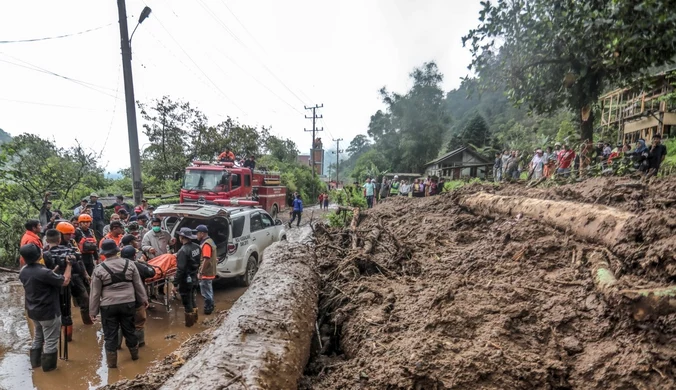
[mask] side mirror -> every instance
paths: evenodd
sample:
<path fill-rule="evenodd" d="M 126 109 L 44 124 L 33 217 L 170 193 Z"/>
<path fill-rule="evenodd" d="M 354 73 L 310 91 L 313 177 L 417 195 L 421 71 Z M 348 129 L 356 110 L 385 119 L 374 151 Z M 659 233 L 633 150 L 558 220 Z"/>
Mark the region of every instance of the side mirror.
<path fill-rule="evenodd" d="M 283 223 L 280 219 L 276 219 L 275 221 L 275 225 L 282 225 Z"/>

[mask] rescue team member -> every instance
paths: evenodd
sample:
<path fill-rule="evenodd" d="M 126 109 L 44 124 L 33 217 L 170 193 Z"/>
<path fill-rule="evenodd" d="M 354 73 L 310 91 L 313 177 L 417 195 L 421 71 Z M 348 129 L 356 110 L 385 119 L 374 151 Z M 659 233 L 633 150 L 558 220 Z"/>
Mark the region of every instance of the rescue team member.
<path fill-rule="evenodd" d="M 40 221 L 32 219 L 27 221 L 24 225 L 26 231 L 22 237 L 20 243 L 20 247 L 29 244 L 35 244 L 42 251 L 43 245 L 42 241 L 39 235 L 42 230 L 42 227 Z M 22 255 L 20 258 L 20 267 L 22 267 L 26 264 Z M 41 255 L 39 262 L 44 265 L 44 261 Z"/>
<path fill-rule="evenodd" d="M 200 267 L 200 247 L 192 241 L 196 239 L 190 228 L 181 228 L 178 234 L 182 247 L 177 253 L 177 269 L 173 284 L 173 293 L 179 292 L 185 311 L 185 327 L 191 327 L 198 321 L 198 311 L 196 301 L 196 292 L 198 279 L 197 274 Z"/>
<path fill-rule="evenodd" d="M 120 246 L 122 247 L 131 246 L 137 251 L 132 259 L 136 261 L 144 262 L 145 263 L 148 259 L 146 255 L 140 250 L 140 246 L 141 247 L 138 235 L 134 234 L 134 231 L 130 229 L 130 232 L 123 237 Z M 135 222 L 131 222 L 130 226 L 131 228 Z M 138 225 L 135 226 L 138 228 Z"/>
<path fill-rule="evenodd" d="M 45 234 L 45 240 L 46 244 L 43 256 L 46 267 L 59 274 L 63 274 L 66 263 L 70 263 L 72 270 L 71 276 L 80 275 L 85 272 L 81 267 L 81 263 L 77 261 L 75 254 L 69 246 L 61 245 L 62 239 L 61 233 L 55 229 L 48 229 Z M 62 325 L 65 329 L 67 341 L 72 341 L 73 324 L 70 312 L 71 303 L 68 298 L 71 294 L 79 302 L 83 293 L 86 294 L 86 290 L 82 291 L 82 285 L 74 285 L 72 277 L 68 287 L 66 287 L 60 290 L 61 321 Z"/>
<path fill-rule="evenodd" d="M 136 237 L 126 234 L 122 241 L 123 246 L 120 252 L 122 258 L 133 261 L 138 271 L 142 281 L 155 276 L 155 272 L 154 268 L 143 261 L 138 260 L 137 254 L 141 253 L 132 245 L 124 243 L 137 242 Z M 141 302 L 137 301 L 135 310 L 134 319 L 135 333 L 138 339 L 139 348 L 145 346 L 145 325 L 147 318 L 146 307 Z M 118 332 L 118 349 L 121 349 L 122 340 L 122 336 L 121 332 Z"/>
<path fill-rule="evenodd" d="M 226 148 L 226 150 L 218 156 L 218 160 L 221 162 L 234 162 L 235 158 L 235 156 L 233 152 L 228 148 Z"/>
<path fill-rule="evenodd" d="M 119 247 L 122 239 L 125 233 L 123 225 L 121 221 L 117 220 L 110 223 L 110 232 L 101 240 L 100 245 L 102 244 L 104 240 L 111 240 L 115 242 L 118 247 Z M 100 258 L 102 261 L 105 260 L 105 256 L 100 254 Z"/>
<path fill-rule="evenodd" d="M 20 253 L 26 264 L 20 271 L 19 278 L 23 285 L 25 293 L 25 306 L 29 319 L 34 323 L 34 335 L 30 351 L 30 360 L 32 368 L 42 367 L 44 372 L 53 371 L 57 366 L 57 347 L 60 336 L 61 322 L 60 302 L 59 298 L 61 288 L 69 285 L 71 278 L 71 265 L 68 260 L 61 276 L 38 262 L 42 259 L 42 251 L 37 245 L 30 243 L 20 247 Z"/>
<path fill-rule="evenodd" d="M 93 228 L 97 232 L 99 236 L 103 236 L 104 218 L 104 207 L 102 203 L 98 201 L 98 194 L 94 193 L 91 193 L 90 198 L 90 204 L 88 205 L 91 209 L 93 219 L 94 223 Z"/>
<path fill-rule="evenodd" d="M 173 246 L 175 244 L 175 240 L 168 232 L 161 230 L 161 220 L 158 218 L 153 218 L 152 223 L 152 230 L 145 234 L 142 240 L 142 250 L 148 255 L 149 259 L 168 253 L 169 246 Z"/>
<path fill-rule="evenodd" d="M 73 256 L 75 256 L 75 260 L 73 263 L 78 265 L 74 268 L 78 271 L 73 273 L 70 285 L 73 299 L 77 306 L 80 310 L 83 323 L 87 325 L 92 325 L 89 315 L 89 309 L 88 305 L 89 299 L 89 293 L 90 277 L 83 262 L 82 256 L 74 239 L 75 229 L 73 225 L 68 222 L 60 222 L 55 229 L 61 233 L 61 245 L 70 249 Z"/>
<path fill-rule="evenodd" d="M 196 228 L 196 238 L 200 241 L 201 255 L 202 259 L 198 274 L 200 290 L 205 301 L 204 314 L 208 315 L 212 313 L 214 309 L 213 282 L 216 276 L 218 259 L 217 256 L 217 247 L 213 240 L 209 237 L 208 228 L 204 225 L 198 225 Z"/>
<path fill-rule="evenodd" d="M 98 245 L 94 231 L 90 228 L 94 218 L 87 214 L 81 214 L 78 218 L 78 227 L 76 230 L 75 237 L 79 250 L 82 255 L 82 260 L 88 275 L 91 275 L 95 266 L 99 261 L 98 250 Z"/>
<path fill-rule="evenodd" d="M 145 289 L 137 269 L 129 260 L 119 257 L 119 248 L 115 241 L 106 238 L 101 244 L 100 254 L 106 257 L 106 261 L 97 265 L 92 276 L 90 303 L 90 315 L 93 320 L 100 311 L 105 343 L 106 358 L 108 368 L 117 368 L 118 329 L 121 328 L 128 348 L 129 348 L 132 360 L 139 360 L 139 341 L 135 332 L 134 319 L 135 311 L 137 301 L 147 309 L 148 303 Z"/>

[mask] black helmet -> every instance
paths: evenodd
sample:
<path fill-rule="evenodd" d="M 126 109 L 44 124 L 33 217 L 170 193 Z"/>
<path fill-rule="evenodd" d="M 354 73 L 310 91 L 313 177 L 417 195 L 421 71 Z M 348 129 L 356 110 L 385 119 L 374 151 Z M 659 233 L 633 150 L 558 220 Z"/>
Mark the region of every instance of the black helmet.
<path fill-rule="evenodd" d="M 132 246 L 130 245 L 126 245 L 121 249 L 120 254 L 122 258 L 131 259 L 129 260 L 134 260 L 136 255 L 136 249 Z"/>
<path fill-rule="evenodd" d="M 121 242 L 121 245 L 124 246 L 131 245 L 131 244 L 134 240 L 138 239 L 137 237 L 131 234 L 127 234 L 122 238 Z"/>
<path fill-rule="evenodd" d="M 20 254 L 23 258 L 26 263 L 28 264 L 37 262 L 41 256 L 41 249 L 36 245 L 32 243 L 21 246 L 20 250 Z"/>

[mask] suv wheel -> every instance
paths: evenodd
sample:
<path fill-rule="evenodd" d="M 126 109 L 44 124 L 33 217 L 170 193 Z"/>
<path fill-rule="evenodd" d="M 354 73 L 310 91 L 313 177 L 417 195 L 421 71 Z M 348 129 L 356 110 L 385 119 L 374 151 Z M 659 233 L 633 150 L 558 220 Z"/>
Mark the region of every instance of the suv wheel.
<path fill-rule="evenodd" d="M 240 284 L 245 287 L 251 286 L 250 285 L 258 269 L 257 261 L 253 253 L 249 258 L 247 262 L 247 266 L 244 274 L 240 278 Z"/>

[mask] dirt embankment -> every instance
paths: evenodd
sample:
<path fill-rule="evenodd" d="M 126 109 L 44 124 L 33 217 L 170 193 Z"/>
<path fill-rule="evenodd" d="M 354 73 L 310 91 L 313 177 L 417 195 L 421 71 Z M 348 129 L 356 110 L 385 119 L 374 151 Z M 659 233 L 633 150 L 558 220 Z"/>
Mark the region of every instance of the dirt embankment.
<path fill-rule="evenodd" d="M 623 302 L 608 302 L 595 287 L 588 259 L 594 252 L 608 253 L 611 269 L 622 282 L 635 287 L 648 287 L 675 282 L 666 270 L 674 256 L 676 214 L 661 200 L 675 198 L 672 181 L 659 181 L 650 185 L 622 185 L 613 179 L 593 179 L 576 186 L 537 190 L 514 186 L 470 186 L 454 194 L 425 199 L 392 199 L 367 212 L 355 230 L 317 229 L 316 257 L 323 277 L 319 321 L 322 347 L 309 363 L 301 389 L 401 388 L 428 389 L 484 388 L 489 389 L 543 388 L 676 389 L 676 318 L 673 314 L 637 323 L 623 308 Z M 456 204 L 459 196 L 486 189 L 498 194 L 611 205 L 636 214 L 634 235 L 611 250 L 598 243 L 590 242 L 536 220 L 520 216 L 479 216 Z M 607 194 L 622 192 L 625 200 Z M 634 195 L 639 190 L 647 196 Z"/>

